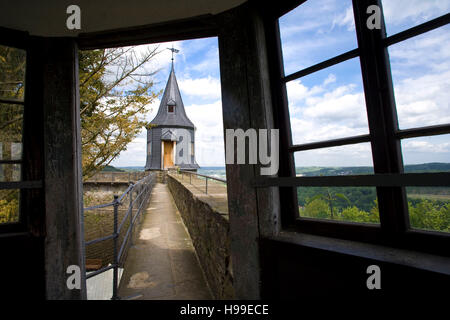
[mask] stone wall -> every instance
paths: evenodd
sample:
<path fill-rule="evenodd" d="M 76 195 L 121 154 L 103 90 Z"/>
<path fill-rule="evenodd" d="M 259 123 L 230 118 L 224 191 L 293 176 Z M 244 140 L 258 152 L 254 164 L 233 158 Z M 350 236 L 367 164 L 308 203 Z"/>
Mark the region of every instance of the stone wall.
<path fill-rule="evenodd" d="M 124 182 L 128 183 L 131 182 L 135 182 L 141 179 L 147 175 L 148 174 L 144 171 L 126 172 L 117 172 L 114 171 L 110 172 L 99 172 L 97 173 L 86 181 L 84 182 Z"/>
<path fill-rule="evenodd" d="M 230 244 L 228 215 L 217 211 L 212 206 L 201 200 L 176 179 L 168 175 L 166 179 L 176 205 L 187 228 L 200 261 L 200 263 L 213 294 L 216 299 L 234 299 L 232 268 L 229 250 Z"/>

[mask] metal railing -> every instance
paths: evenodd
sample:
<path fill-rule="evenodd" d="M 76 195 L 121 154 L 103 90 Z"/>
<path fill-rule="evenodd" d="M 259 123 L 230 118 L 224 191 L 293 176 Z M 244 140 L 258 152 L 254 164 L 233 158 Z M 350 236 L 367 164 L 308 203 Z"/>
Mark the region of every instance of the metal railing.
<path fill-rule="evenodd" d="M 217 181 L 221 182 L 225 184 L 227 183 L 225 179 L 222 179 L 214 177 L 196 173 L 196 172 L 189 171 L 183 170 L 179 170 L 176 172 L 179 178 L 181 175 L 181 178 L 182 182 L 184 180 L 183 175 L 185 174 L 189 175 L 189 183 L 192 184 L 192 176 L 202 177 L 205 178 L 205 193 L 208 194 L 208 179 Z"/>
<path fill-rule="evenodd" d="M 86 275 L 86 279 L 93 277 L 111 269 L 113 269 L 113 289 L 112 300 L 117 300 L 121 298 L 117 295 L 118 283 L 118 270 L 120 260 L 128 248 L 127 249 L 127 244 L 131 245 L 133 240 L 132 239 L 133 228 L 136 221 L 140 216 L 143 208 L 145 209 L 156 178 L 156 173 L 151 173 L 134 184 L 132 183 L 121 196 L 114 195 L 114 200 L 110 203 L 93 206 L 84 208 L 84 211 L 93 210 L 112 206 L 114 219 L 113 222 L 113 232 L 112 234 L 85 242 L 85 247 L 104 241 L 111 239 L 113 240 L 113 263 L 107 266 Z M 118 225 L 118 209 L 123 203 L 127 195 L 129 198 L 129 206 L 125 215 Z M 119 235 L 124 226 L 128 218 L 129 222 L 128 228 L 119 249 Z M 137 208 L 136 214 L 133 217 L 133 208 Z M 133 192 L 137 192 L 137 196 L 133 199 Z"/>

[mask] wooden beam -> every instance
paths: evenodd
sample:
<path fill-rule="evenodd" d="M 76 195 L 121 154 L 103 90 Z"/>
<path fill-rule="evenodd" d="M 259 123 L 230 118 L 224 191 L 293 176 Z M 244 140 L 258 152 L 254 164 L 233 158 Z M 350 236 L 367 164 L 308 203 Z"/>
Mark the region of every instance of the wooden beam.
<path fill-rule="evenodd" d="M 82 199 L 81 145 L 80 130 L 78 68 L 78 48 L 74 39 L 64 38 L 43 38 L 40 47 L 43 53 L 42 70 L 43 91 L 42 96 L 43 105 L 44 135 L 45 195 L 46 223 L 45 254 L 46 284 L 46 299 L 85 299 L 85 264 L 83 252 Z M 68 275 L 65 270 L 71 265 L 76 265 L 80 267 L 81 273 L 81 289 L 69 290 L 66 284 Z"/>
<path fill-rule="evenodd" d="M 22 49 L 26 49 L 27 48 L 28 40 L 28 32 L 21 31 L 7 28 L 3 27 L 0 27 L 0 33 L 1 45 L 3 45 Z"/>
<path fill-rule="evenodd" d="M 100 32 L 82 33 L 78 36 L 77 41 L 80 49 L 84 50 L 93 49 L 156 43 L 163 42 L 215 36 L 217 35 L 216 17 L 210 14 L 168 22 L 152 24 L 144 26 L 105 31 Z"/>
<path fill-rule="evenodd" d="M 422 186 L 442 186 L 446 187 L 450 185 L 450 172 L 440 172 L 436 173 L 414 173 L 392 174 L 357 175 L 333 176 L 314 176 L 267 178 L 258 177 L 253 180 L 253 185 L 260 188 L 274 186 L 285 187 L 289 186 L 302 187 L 321 187 L 338 186 L 342 187 L 346 186 L 355 187 L 375 187 L 379 186 L 384 187 Z"/>

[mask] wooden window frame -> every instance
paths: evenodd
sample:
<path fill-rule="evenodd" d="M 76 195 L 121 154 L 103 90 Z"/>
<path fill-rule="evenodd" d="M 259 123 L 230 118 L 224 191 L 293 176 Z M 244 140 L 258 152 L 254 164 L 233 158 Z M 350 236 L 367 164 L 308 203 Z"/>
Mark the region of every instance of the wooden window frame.
<path fill-rule="evenodd" d="M 37 169 L 43 164 L 36 150 L 38 150 L 40 145 L 42 136 L 40 135 L 42 124 L 38 122 L 41 118 L 40 111 L 30 106 L 32 100 L 30 97 L 34 91 L 33 87 L 32 74 L 29 67 L 32 64 L 29 49 L 31 44 L 28 33 L 0 27 L 0 45 L 11 47 L 26 51 L 25 91 L 23 100 L 0 98 L 0 103 L 20 105 L 23 105 L 22 156 L 21 160 L 6 160 L 0 161 L 0 163 L 13 163 L 21 165 L 21 180 L 12 182 L 0 182 L 0 189 L 20 189 L 19 208 L 19 221 L 15 222 L 0 224 L 0 236 L 37 231 L 33 229 L 34 220 L 38 217 L 30 213 L 30 208 L 38 209 L 37 201 L 41 202 L 43 190 L 42 170 Z"/>
<path fill-rule="evenodd" d="M 387 50 L 390 45 L 406 40 L 450 23 L 450 13 L 387 37 L 383 21 L 381 30 L 369 30 L 366 26 L 367 13 L 366 8 L 371 5 L 377 5 L 382 9 L 381 0 L 353 0 L 353 7 L 358 43 L 358 47 L 304 69 L 285 76 L 278 18 L 306 1 L 290 1 L 288 6 L 279 10 L 266 10 L 265 21 L 267 48 L 275 125 L 280 131 L 280 161 L 279 178 L 258 177 L 254 182 L 255 187 L 279 186 L 280 192 L 281 220 L 283 230 L 300 232 L 421 251 L 449 256 L 450 234 L 439 232 L 414 229 L 410 228 L 405 186 L 450 186 L 450 173 L 404 174 L 400 141 L 404 138 L 428 136 L 450 133 L 450 124 L 437 125 L 403 130 L 399 129 L 391 76 L 390 63 Z M 293 144 L 286 87 L 285 83 L 348 60 L 359 56 L 368 116 L 369 134 L 303 144 Z M 297 186 L 364 186 L 376 186 L 379 206 L 380 225 L 322 220 L 298 217 Z M 362 142 L 371 142 L 374 171 L 373 175 L 338 177 L 296 177 L 295 169 L 294 152 L 322 148 L 349 145 Z"/>

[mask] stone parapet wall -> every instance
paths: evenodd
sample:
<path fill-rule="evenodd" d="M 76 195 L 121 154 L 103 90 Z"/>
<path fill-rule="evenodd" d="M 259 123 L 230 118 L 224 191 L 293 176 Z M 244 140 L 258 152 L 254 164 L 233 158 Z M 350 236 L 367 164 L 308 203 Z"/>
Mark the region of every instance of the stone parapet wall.
<path fill-rule="evenodd" d="M 200 197 L 192 192 L 183 184 L 174 177 L 167 175 L 166 179 L 176 205 L 188 230 L 208 283 L 216 299 L 234 299 L 232 268 L 230 257 L 229 221 L 227 213 L 220 212 L 211 205 L 212 201 L 205 201 Z"/>
<path fill-rule="evenodd" d="M 86 182 L 127 182 L 127 183 L 131 182 L 135 182 L 143 178 L 148 174 L 144 171 L 126 172 L 117 172 L 113 171 L 111 172 L 99 172 L 85 181 Z"/>

